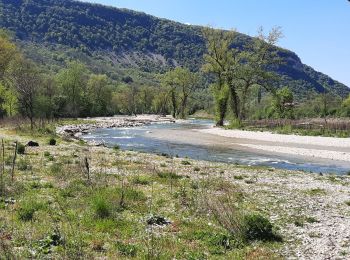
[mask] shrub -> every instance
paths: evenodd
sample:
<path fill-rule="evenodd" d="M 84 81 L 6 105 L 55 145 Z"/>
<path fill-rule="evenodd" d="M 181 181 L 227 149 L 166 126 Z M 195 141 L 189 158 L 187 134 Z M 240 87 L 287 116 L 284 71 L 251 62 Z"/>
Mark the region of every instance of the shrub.
<path fill-rule="evenodd" d="M 17 149 L 17 153 L 20 154 L 24 154 L 25 152 L 25 146 L 23 144 L 19 143 L 18 142 Z"/>
<path fill-rule="evenodd" d="M 148 177 L 144 176 L 137 176 L 133 178 L 132 181 L 134 184 L 139 185 L 149 185 L 150 183 L 150 179 Z"/>
<path fill-rule="evenodd" d="M 117 242 L 117 246 L 118 250 L 121 255 L 131 257 L 135 257 L 137 254 L 137 249 L 135 245 L 129 244 L 125 244 L 121 242 Z"/>
<path fill-rule="evenodd" d="M 43 208 L 44 207 L 43 203 L 39 203 L 39 202 L 32 200 L 34 199 L 28 199 L 30 200 L 23 201 L 20 206 L 17 213 L 20 220 L 25 221 L 31 221 L 33 218 L 35 212 Z"/>
<path fill-rule="evenodd" d="M 30 170 L 31 168 L 30 164 L 29 164 L 28 160 L 26 160 L 20 159 L 19 161 L 18 159 L 17 166 L 18 170 L 23 171 Z"/>
<path fill-rule="evenodd" d="M 191 163 L 189 161 L 185 160 L 181 161 L 181 164 L 184 165 L 191 165 Z"/>
<path fill-rule="evenodd" d="M 62 167 L 64 166 L 60 163 L 54 163 L 50 166 L 50 170 L 52 174 L 58 174 L 62 172 Z"/>
<path fill-rule="evenodd" d="M 113 150 L 118 151 L 120 150 L 120 146 L 118 145 L 114 145 L 113 148 Z"/>
<path fill-rule="evenodd" d="M 109 202 L 103 196 L 99 195 L 97 195 L 92 201 L 92 207 L 95 214 L 98 218 L 108 218 L 111 214 L 111 206 Z"/>
<path fill-rule="evenodd" d="M 164 179 L 162 178 L 177 179 L 181 179 L 182 177 L 182 176 L 177 174 L 173 172 L 169 172 L 165 171 L 167 172 L 159 172 L 157 173 L 158 177 Z"/>
<path fill-rule="evenodd" d="M 56 139 L 52 138 L 50 138 L 49 143 L 49 145 L 54 146 L 55 146 L 57 142 L 56 143 Z"/>
<path fill-rule="evenodd" d="M 263 216 L 259 214 L 250 214 L 245 216 L 244 217 L 244 236 L 246 240 L 259 240 L 268 241 L 275 240 L 276 237 L 273 231 L 273 226 L 269 220 Z"/>
<path fill-rule="evenodd" d="M 50 152 L 46 151 L 45 150 L 44 155 L 45 157 L 49 157 L 50 156 Z"/>

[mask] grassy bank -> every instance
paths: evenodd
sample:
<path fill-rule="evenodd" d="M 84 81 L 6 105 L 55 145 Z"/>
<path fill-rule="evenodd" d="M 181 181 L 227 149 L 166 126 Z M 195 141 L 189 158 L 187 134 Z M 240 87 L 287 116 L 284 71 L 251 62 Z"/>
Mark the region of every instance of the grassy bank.
<path fill-rule="evenodd" d="M 8 129 L 5 133 L 4 173 L 1 188 L 0 217 L 0 249 L 7 258 L 96 258 L 104 256 L 109 258 L 164 259 L 176 258 L 181 259 L 233 258 L 241 259 L 259 256 L 270 258 L 278 257 L 272 250 L 280 245 L 280 237 L 266 215 L 261 213 L 252 202 L 245 197 L 239 187 L 212 172 L 219 169 L 201 168 L 191 161 L 154 156 L 151 164 L 149 155 L 121 151 L 100 147 L 89 147 L 80 142 L 70 142 L 57 138 L 57 145 L 49 145 L 49 137 L 39 131 L 29 135 L 23 128 L 22 132 Z M 14 151 L 14 139 L 24 144 L 33 139 L 39 142 L 40 147 L 26 147 L 24 154 L 18 154 L 14 167 L 14 179 L 10 180 Z M 47 127 L 47 133 L 53 134 Z"/>
<path fill-rule="evenodd" d="M 346 194 L 350 181 L 348 177 L 322 176 L 266 168 L 223 164 L 124 151 L 102 147 L 92 147 L 77 141 L 62 140 L 51 132 L 47 134 L 40 131 L 32 133 L 7 129 L 0 132 L 5 142 L 4 166 L 5 170 L 1 187 L 0 218 L 0 250 L 5 258 L 18 258 L 91 259 L 104 257 L 115 259 L 277 259 L 300 254 L 326 253 L 344 256 L 348 254 L 345 247 L 334 252 L 327 247 L 306 249 L 303 240 L 323 245 L 319 240 L 334 230 L 338 232 L 343 222 L 347 222 L 350 216 L 349 199 Z M 29 140 L 39 141 L 39 147 L 26 147 L 24 154 L 17 154 L 13 182 L 11 176 L 14 151 L 14 139 L 25 145 Z M 333 221 L 339 210 L 343 218 L 331 225 L 326 221 Z M 55 145 L 49 145 L 49 140 L 53 137 L 58 141 Z M 346 232 L 340 232 L 336 234 L 341 240 Z"/>

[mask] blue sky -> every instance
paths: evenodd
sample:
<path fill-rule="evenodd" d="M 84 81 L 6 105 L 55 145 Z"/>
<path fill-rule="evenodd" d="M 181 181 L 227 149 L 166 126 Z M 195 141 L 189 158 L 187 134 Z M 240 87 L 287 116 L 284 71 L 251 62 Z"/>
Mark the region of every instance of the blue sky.
<path fill-rule="evenodd" d="M 93 2 L 121 8 L 127 8 L 185 23 L 200 25 L 210 25 L 216 27 L 229 29 L 234 28 L 243 33 L 255 35 L 257 28 L 262 26 L 267 30 L 275 26 L 281 26 L 285 36 L 278 44 L 297 53 L 303 62 L 345 84 L 350 87 L 350 2 L 346 0 L 224 0 L 177 0 L 173 1 L 167 0 L 82 0 L 88 2 Z"/>

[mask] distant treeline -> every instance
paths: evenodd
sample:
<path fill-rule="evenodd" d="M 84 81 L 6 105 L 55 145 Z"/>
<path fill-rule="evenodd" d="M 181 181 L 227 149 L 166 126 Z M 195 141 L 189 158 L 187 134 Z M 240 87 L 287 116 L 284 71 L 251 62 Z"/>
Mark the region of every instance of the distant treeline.
<path fill-rule="evenodd" d="M 274 30 L 266 37 L 262 33 L 245 47 L 245 52 L 231 46 L 238 33 L 207 28 L 203 33 L 206 37 L 207 47 L 204 57 L 205 62 L 200 72 L 193 72 L 187 67 L 177 67 L 162 74 L 154 75 L 159 84 L 149 85 L 141 85 L 135 82 L 131 76 L 123 76 L 121 82 L 117 83 L 104 74 L 96 74 L 90 71 L 83 63 L 76 61 L 66 61 L 66 65 L 56 73 L 44 70 L 24 56 L 5 31 L 0 31 L 0 117 L 12 117 L 18 115 L 29 119 L 33 128 L 36 118 L 49 119 L 68 117 L 87 117 L 126 114 L 130 115 L 144 113 L 171 114 L 175 117 L 182 118 L 199 110 L 205 109 L 208 113 L 216 114 L 218 125 L 222 125 L 224 119 L 230 118 L 239 122 L 249 119 L 278 118 L 322 117 L 333 116 L 350 116 L 350 98 L 343 100 L 338 96 L 327 92 L 319 94 L 315 93 L 303 102 L 295 102 L 293 93 L 288 86 L 281 88 L 275 88 L 276 84 L 280 84 L 280 77 L 271 68 L 282 62 L 277 54 L 272 49 L 280 36 L 280 31 Z M 205 88 L 208 81 L 212 82 L 210 88 Z"/>

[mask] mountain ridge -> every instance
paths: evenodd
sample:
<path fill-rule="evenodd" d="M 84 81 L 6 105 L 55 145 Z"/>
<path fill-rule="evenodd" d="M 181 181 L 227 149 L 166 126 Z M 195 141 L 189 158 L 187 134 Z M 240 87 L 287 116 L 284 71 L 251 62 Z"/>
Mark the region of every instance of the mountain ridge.
<path fill-rule="evenodd" d="M 160 18 L 141 12 L 79 1 L 47 0 L 0 0 L 0 26 L 15 33 L 15 38 L 27 48 L 25 43 L 31 43 L 50 47 L 50 45 L 67 47 L 94 57 L 103 56 L 105 60 L 120 68 L 127 69 L 135 68 L 146 73 L 162 72 L 173 66 L 182 65 L 194 70 L 200 69 L 205 51 L 205 42 L 201 34 L 202 27 L 197 25 L 193 26 L 172 21 L 164 18 Z M 326 90 L 345 98 L 350 93 L 350 89 L 341 83 L 303 63 L 297 54 L 289 50 L 278 48 L 280 56 L 284 58 L 286 64 L 280 66 L 278 71 L 282 79 L 280 84 L 289 86 L 296 93 L 300 96 L 304 96 L 311 91 L 320 93 Z M 251 37 L 240 33 L 234 45 L 243 46 Z"/>

